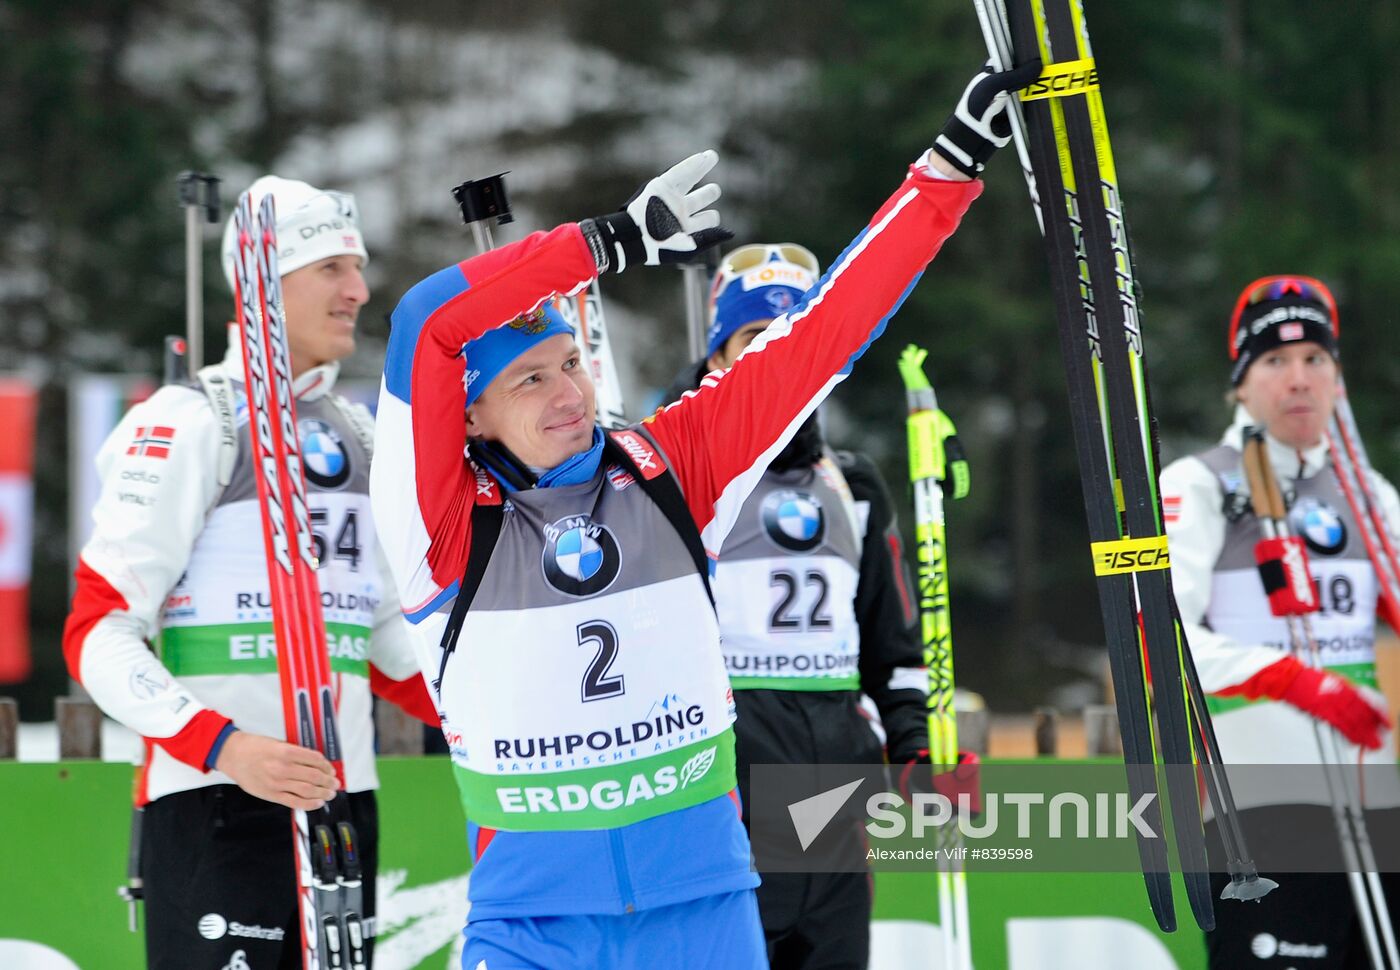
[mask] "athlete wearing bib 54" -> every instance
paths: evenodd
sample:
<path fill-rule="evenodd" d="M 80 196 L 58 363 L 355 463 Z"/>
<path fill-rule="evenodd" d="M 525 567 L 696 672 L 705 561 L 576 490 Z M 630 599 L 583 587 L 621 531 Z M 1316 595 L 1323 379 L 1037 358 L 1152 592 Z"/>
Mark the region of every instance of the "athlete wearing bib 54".
<path fill-rule="evenodd" d="M 1295 277 L 1268 277 L 1248 286 L 1239 298 L 1229 332 L 1235 418 L 1216 447 L 1167 466 L 1161 484 L 1176 596 L 1227 764 L 1291 766 L 1231 779 L 1246 834 L 1263 870 L 1271 844 L 1317 849 L 1340 870 L 1341 859 L 1313 726 L 1319 721 L 1339 732 L 1342 765 L 1395 766 L 1396 748 L 1384 698 L 1377 692 L 1374 642 L 1378 583 L 1360 531 L 1330 463 L 1324 433 L 1333 415 L 1339 378 L 1338 313 L 1332 294 L 1317 279 Z M 1280 887 L 1255 906 L 1219 906 L 1216 930 L 1207 935 L 1212 968 L 1252 967 L 1262 946 L 1319 968 L 1362 966 L 1365 958 L 1345 877 L 1339 872 L 1275 873 Z M 1321 611 L 1309 615 L 1324 669 L 1315 669 L 1290 655 L 1290 635 L 1285 617 L 1273 615 L 1254 555 L 1263 529 L 1251 508 L 1242 463 L 1244 430 L 1251 425 L 1264 428 L 1267 455 L 1287 504 L 1291 532 L 1303 538 Z M 1400 777 L 1393 771 L 1368 771 L 1362 788 L 1378 855 L 1393 854 L 1400 829 Z M 1378 476 L 1371 482 L 1393 535 L 1400 516 L 1395 488 Z M 1400 895 L 1400 884 L 1389 873 L 1385 878 L 1392 905 Z M 1215 876 L 1221 889 L 1228 876 Z"/>
<path fill-rule="evenodd" d="M 808 295 L 779 317 L 734 365 L 639 425 L 605 435 L 594 423 L 593 388 L 566 324 L 547 304 L 555 294 L 572 295 L 605 270 L 677 261 L 722 240 L 714 185 L 693 188 L 717 160 L 712 151 L 693 156 L 651 182 L 619 213 L 556 228 L 446 268 L 416 285 L 396 307 L 379 408 L 372 496 L 424 672 L 437 684 L 439 710 L 469 825 L 473 867 L 464 966 L 470 970 L 687 967 L 739 970 L 767 966 L 734 770 L 733 707 L 708 586 L 709 564 L 765 468 L 874 338 L 982 188 L 969 178 L 1005 137 L 992 125 L 1003 114 L 1006 92 L 1035 77 L 1039 65 L 1008 75 L 978 74 L 946 131 L 966 171 L 929 151 Z"/>
<path fill-rule="evenodd" d="M 147 967 L 177 970 L 221 970 L 237 958 L 256 968 L 301 964 L 295 873 L 288 808 L 314 809 L 332 795 L 337 783 L 329 762 L 317 752 L 285 742 L 284 718 L 238 332 L 232 327 L 225 361 L 201 369 L 197 385 L 167 385 L 128 413 L 103 445 L 96 462 L 103 483 L 91 538 L 82 551 L 63 645 L 68 667 L 105 713 L 144 736 L 145 756 L 135 794 L 144 811 L 141 870 L 145 888 Z M 437 723 L 379 547 L 369 505 L 370 415 L 333 392 L 340 361 L 354 352 L 357 314 L 369 295 L 361 270 L 367 257 L 352 197 L 269 175 L 253 184 L 254 207 L 265 194 L 274 194 L 286 323 L 311 521 L 322 549 L 318 569 L 351 814 L 361 843 L 367 915 L 372 924 L 377 850 L 372 690 Z M 223 263 L 231 289 L 234 238 L 230 219 Z"/>

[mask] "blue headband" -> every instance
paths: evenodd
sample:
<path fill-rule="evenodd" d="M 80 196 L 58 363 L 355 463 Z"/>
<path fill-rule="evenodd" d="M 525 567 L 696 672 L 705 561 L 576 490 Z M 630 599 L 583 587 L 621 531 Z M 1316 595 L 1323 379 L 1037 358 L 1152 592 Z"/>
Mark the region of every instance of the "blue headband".
<path fill-rule="evenodd" d="M 464 380 L 467 407 L 472 405 L 495 378 L 522 354 L 549 338 L 558 335 L 574 335 L 573 331 L 560 312 L 551 304 L 546 304 L 528 314 L 523 315 L 476 338 L 464 345 L 463 349 L 466 365 Z"/>
<path fill-rule="evenodd" d="M 776 284 L 745 290 L 742 285 L 730 285 L 720 295 L 715 304 L 715 314 L 708 333 L 707 355 L 712 355 L 721 349 L 732 335 L 744 325 L 757 320 L 770 320 L 791 309 L 801 298 L 805 291 L 795 286 Z"/>

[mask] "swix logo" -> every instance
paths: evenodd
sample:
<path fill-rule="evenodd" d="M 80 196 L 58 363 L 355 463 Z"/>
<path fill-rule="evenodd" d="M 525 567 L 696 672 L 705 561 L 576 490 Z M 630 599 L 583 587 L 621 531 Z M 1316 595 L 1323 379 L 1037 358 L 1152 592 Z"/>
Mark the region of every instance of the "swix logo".
<path fill-rule="evenodd" d="M 1298 537 L 1293 537 L 1285 545 L 1283 555 L 1283 563 L 1295 598 L 1299 604 L 1314 610 L 1317 606 L 1314 596 L 1315 592 L 1308 568 L 1301 541 Z"/>
<path fill-rule="evenodd" d="M 616 443 L 627 453 L 646 480 L 654 479 L 665 471 L 666 467 L 654 448 L 639 434 L 629 429 L 610 433 Z"/>
<path fill-rule="evenodd" d="M 501 504 L 501 495 L 497 483 L 482 469 L 473 463 L 472 467 L 476 482 L 476 502 L 485 505 L 496 505 Z"/>

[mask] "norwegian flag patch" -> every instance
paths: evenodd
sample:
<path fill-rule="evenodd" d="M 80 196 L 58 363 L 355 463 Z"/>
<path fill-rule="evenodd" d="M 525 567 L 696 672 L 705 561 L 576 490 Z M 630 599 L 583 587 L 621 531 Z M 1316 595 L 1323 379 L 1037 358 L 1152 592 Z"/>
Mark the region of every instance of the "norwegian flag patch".
<path fill-rule="evenodd" d="M 1279 328 L 1280 341 L 1294 341 L 1303 339 L 1304 335 L 1304 329 L 1303 324 L 1296 322 L 1282 323 Z"/>
<path fill-rule="evenodd" d="M 1176 522 L 1180 519 L 1181 499 L 1179 496 L 1164 496 L 1162 500 L 1165 521 L 1168 525 Z"/>
<path fill-rule="evenodd" d="M 167 426 L 137 426 L 134 438 L 124 453 L 129 456 L 146 457 L 163 460 L 169 456 L 175 434 L 175 428 Z"/>

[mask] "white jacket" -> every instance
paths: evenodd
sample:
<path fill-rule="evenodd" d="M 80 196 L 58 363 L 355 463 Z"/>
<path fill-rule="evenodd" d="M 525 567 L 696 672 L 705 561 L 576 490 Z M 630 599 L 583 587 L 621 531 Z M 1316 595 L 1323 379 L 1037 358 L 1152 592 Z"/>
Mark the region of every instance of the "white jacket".
<path fill-rule="evenodd" d="M 203 389 L 170 384 L 130 410 L 104 444 L 95 462 L 104 485 L 93 513 L 95 528 L 80 557 L 73 609 L 65 631 L 64 652 L 70 671 L 107 714 L 144 736 L 147 752 L 137 802 L 232 779 L 204 767 L 211 746 L 228 721 L 245 730 L 284 739 L 282 704 L 271 631 L 263 543 L 249 449 L 240 346 L 235 339 L 223 363 L 205 371 L 234 385 L 235 422 L 220 419 Z M 339 369 L 334 363 L 310 370 L 295 381 L 314 528 L 327 542 L 318 576 L 327 624 L 348 791 L 376 788 L 370 680 L 405 699 L 425 698 L 403 618 L 376 540 L 368 500 L 367 413 L 330 394 Z M 231 481 L 220 484 L 219 465 L 232 462 Z M 234 427 L 237 446 L 220 441 Z"/>
<path fill-rule="evenodd" d="M 1258 527 L 1247 503 L 1248 487 L 1238 462 L 1245 427 L 1255 423 L 1241 405 L 1217 449 L 1176 461 L 1162 471 L 1160 485 L 1170 546 L 1174 590 L 1190 646 L 1209 700 L 1224 759 L 1228 764 L 1317 765 L 1319 758 L 1313 717 L 1282 701 L 1222 696 L 1284 657 L 1290 648 L 1286 620 L 1273 616 L 1251 555 Z M 1308 541 L 1310 566 L 1319 586 L 1324 610 L 1309 617 L 1326 666 L 1368 687 L 1375 684 L 1374 643 L 1377 588 L 1374 574 L 1344 500 L 1340 502 L 1325 443 L 1300 452 L 1266 436 L 1267 452 L 1285 496 L 1298 495 L 1289 514 L 1296 534 L 1311 528 L 1322 544 Z M 1264 780 L 1261 772 L 1255 785 L 1236 786 L 1241 807 L 1286 802 L 1323 803 L 1325 788 L 1300 786 L 1294 776 L 1277 773 Z M 1394 534 L 1400 518 L 1400 500 L 1391 484 L 1374 475 L 1371 484 Z M 1394 732 L 1389 732 L 1380 751 L 1365 752 L 1365 762 L 1382 765 L 1396 762 Z M 1368 791 L 1367 805 L 1400 804 L 1400 784 L 1392 791 Z M 1360 749 L 1341 739 L 1342 762 L 1355 765 Z M 1226 490 L 1234 492 L 1238 516 L 1226 517 Z M 1275 781 L 1289 784 L 1290 791 L 1264 791 Z M 1328 533 L 1337 537 L 1335 549 L 1325 545 Z"/>

